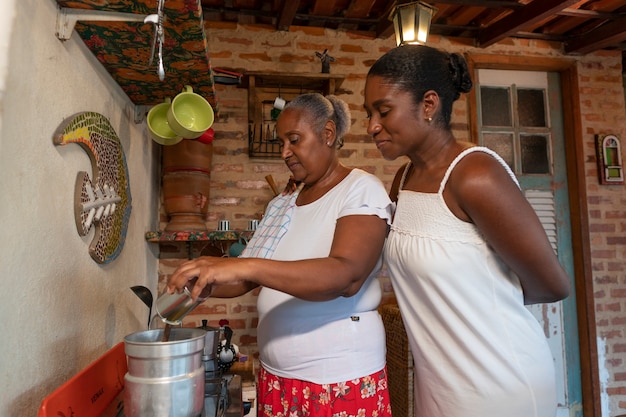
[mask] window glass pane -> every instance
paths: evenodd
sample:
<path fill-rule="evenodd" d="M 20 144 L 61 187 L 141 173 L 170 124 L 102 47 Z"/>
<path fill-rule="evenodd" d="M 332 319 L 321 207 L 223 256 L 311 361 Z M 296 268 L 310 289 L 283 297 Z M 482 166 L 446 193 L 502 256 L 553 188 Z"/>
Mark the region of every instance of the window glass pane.
<path fill-rule="evenodd" d="M 481 87 L 481 101 L 482 123 L 483 126 L 512 126 L 510 107 L 510 88 L 486 87 Z"/>
<path fill-rule="evenodd" d="M 548 155 L 548 137 L 537 135 L 520 135 L 522 174 L 550 174 L 550 167 Z"/>
<path fill-rule="evenodd" d="M 514 155 L 513 138 L 512 134 L 502 133 L 483 133 L 483 146 L 489 148 L 502 157 L 512 170 L 514 170 Z"/>
<path fill-rule="evenodd" d="M 519 124 L 523 127 L 546 127 L 546 120 L 544 100 L 544 94 L 543 90 L 535 89 L 520 89 L 518 91 L 518 102 Z"/>

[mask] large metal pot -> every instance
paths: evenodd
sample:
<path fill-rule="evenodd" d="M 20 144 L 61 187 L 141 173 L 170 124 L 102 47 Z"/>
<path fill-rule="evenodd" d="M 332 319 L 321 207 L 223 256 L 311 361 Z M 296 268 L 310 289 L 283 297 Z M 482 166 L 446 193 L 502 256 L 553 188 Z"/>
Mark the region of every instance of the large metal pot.
<path fill-rule="evenodd" d="M 202 359 L 206 333 L 203 329 L 181 328 L 172 328 L 169 341 L 162 343 L 163 329 L 144 331 L 125 336 L 125 350 L 128 360 L 128 371 L 125 376 L 124 409 L 125 417 L 196 417 L 201 415 L 204 404 L 205 374 Z"/>

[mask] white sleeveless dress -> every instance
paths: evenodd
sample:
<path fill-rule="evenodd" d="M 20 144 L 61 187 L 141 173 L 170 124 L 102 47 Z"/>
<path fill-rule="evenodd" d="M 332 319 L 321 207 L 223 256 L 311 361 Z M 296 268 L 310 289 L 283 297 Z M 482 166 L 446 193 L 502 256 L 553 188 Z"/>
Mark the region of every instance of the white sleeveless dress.
<path fill-rule="evenodd" d="M 473 147 L 462 152 L 450 165 L 440 185 L 438 193 L 426 193 L 400 190 L 395 216 L 385 247 L 385 258 L 407 331 L 415 364 L 415 391 L 416 417 L 554 417 L 556 410 L 555 375 L 553 359 L 543 332 L 537 321 L 523 304 L 523 295 L 519 281 L 500 260 L 473 224 L 461 221 L 447 207 L 442 194 L 450 174 L 459 160 L 469 153 L 478 151 L 490 154 L 502 164 L 514 179 L 513 173 L 499 156 L 487 148 Z"/>

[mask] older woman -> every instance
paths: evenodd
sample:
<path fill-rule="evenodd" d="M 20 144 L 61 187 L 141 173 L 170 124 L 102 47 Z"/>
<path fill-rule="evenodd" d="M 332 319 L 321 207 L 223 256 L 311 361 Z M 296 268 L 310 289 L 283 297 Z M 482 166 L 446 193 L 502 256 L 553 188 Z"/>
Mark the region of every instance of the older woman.
<path fill-rule="evenodd" d="M 337 153 L 350 126 L 350 113 L 346 103 L 334 96 L 325 97 L 319 94 L 304 94 L 289 102 L 277 119 L 277 134 L 283 145 L 282 157 L 300 186 L 293 194 L 281 195 L 271 201 L 257 230 L 240 258 L 202 257 L 182 264 L 169 279 L 169 291 L 181 290 L 190 278 L 199 277 L 191 295 L 196 298 L 205 286 L 212 286 L 212 297 L 234 297 L 261 286 L 258 302 L 259 322 L 257 330 L 261 365 L 258 397 L 260 414 L 267 416 L 313 416 L 350 415 L 386 417 L 391 415 L 385 363 L 385 337 L 383 324 L 377 310 L 381 297 L 381 289 L 376 276 L 381 266 L 381 253 L 391 212 L 391 202 L 380 180 L 362 170 L 349 168 L 340 163 Z"/>

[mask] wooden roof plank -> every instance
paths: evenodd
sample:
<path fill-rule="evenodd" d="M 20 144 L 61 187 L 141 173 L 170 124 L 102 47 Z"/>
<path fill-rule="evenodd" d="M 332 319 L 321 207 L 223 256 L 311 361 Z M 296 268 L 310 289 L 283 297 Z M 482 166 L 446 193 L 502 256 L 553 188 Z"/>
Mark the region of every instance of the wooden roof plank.
<path fill-rule="evenodd" d="M 348 8 L 345 12 L 345 17 L 350 18 L 364 18 L 369 17 L 371 11 L 376 1 L 377 0 L 352 0 Z"/>
<path fill-rule="evenodd" d="M 565 42 L 565 52 L 569 53 L 586 54 L 599 49 L 603 49 L 609 47 L 626 40 L 626 17 L 624 17 L 601 26 L 596 29 L 585 34 L 574 40 Z"/>
<path fill-rule="evenodd" d="M 580 0 L 568 0 L 564 1 L 558 0 L 535 0 L 523 8 L 500 20 L 491 26 L 479 32 L 477 37 L 478 45 L 482 48 L 489 46 L 507 37 L 512 36 L 517 32 L 524 30 L 535 23 L 547 18 L 572 5 Z"/>
<path fill-rule="evenodd" d="M 277 20 L 276 25 L 277 30 L 288 31 L 293 22 L 297 12 L 299 2 L 286 0 L 282 4 L 279 11 Z"/>

